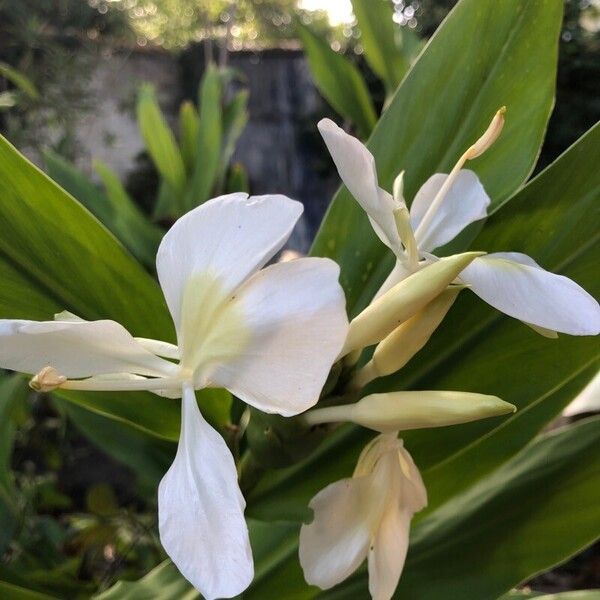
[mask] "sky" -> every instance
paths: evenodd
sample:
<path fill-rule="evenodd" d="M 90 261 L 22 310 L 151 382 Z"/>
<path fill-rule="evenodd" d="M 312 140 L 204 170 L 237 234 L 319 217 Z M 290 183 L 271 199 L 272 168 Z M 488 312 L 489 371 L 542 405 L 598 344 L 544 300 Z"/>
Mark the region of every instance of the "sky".
<path fill-rule="evenodd" d="M 330 24 L 335 26 L 344 23 L 351 22 L 353 19 L 352 6 L 350 0 L 300 0 L 299 7 L 308 10 L 323 10 L 327 11 Z"/>

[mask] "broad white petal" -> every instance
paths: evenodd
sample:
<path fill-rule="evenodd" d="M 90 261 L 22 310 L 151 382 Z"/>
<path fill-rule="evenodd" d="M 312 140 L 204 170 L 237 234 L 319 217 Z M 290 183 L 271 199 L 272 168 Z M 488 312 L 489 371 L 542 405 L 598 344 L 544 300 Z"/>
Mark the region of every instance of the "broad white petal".
<path fill-rule="evenodd" d="M 314 511 L 314 518 L 311 523 L 302 525 L 299 540 L 299 557 L 306 581 L 323 589 L 327 589 L 341 582 L 354 572 L 367 556 L 370 542 L 372 525 L 369 513 L 370 502 L 373 491 L 370 477 L 361 477 L 340 480 L 326 487 L 315 496 L 308 505 Z"/>
<path fill-rule="evenodd" d="M 411 514 L 408 510 L 401 508 L 397 505 L 391 505 L 383 518 L 378 532 L 370 548 L 368 559 L 369 583 L 369 590 L 373 600 L 389 600 L 393 595 L 398 584 L 401 573 L 403 569 L 408 549 Z"/>
<path fill-rule="evenodd" d="M 315 404 L 332 366 L 344 343 L 348 328 L 343 291 L 338 282 L 339 266 L 331 260 L 320 258 L 304 258 L 269 266 L 252 277 L 236 292 L 236 296 L 215 326 L 215 336 L 222 327 L 221 339 L 229 340 L 220 357 L 215 357 L 212 363 L 222 360 L 208 378 L 212 384 L 226 388 L 244 401 L 266 412 L 275 412 L 287 416 L 298 414 Z M 231 322 L 239 324 L 236 330 L 231 330 Z M 237 348 L 237 356 L 233 356 L 232 348 Z"/>
<path fill-rule="evenodd" d="M 253 565 L 247 527 L 244 518 L 245 501 L 238 486 L 236 468 L 232 456 L 223 439 L 205 420 L 199 411 L 193 389 L 187 384 L 183 390 L 181 435 L 175 459 L 159 485 L 158 496 L 159 529 L 162 545 L 184 577 L 196 587 L 207 600 L 233 597 L 241 593 L 253 579 Z"/>
<path fill-rule="evenodd" d="M 461 273 L 460 278 L 471 286 L 471 290 L 492 306 L 508 315 L 534 325 L 547 329 L 574 335 L 594 335 L 600 333 L 600 307 L 595 299 L 574 282 L 566 277 L 548 272 L 532 262 L 525 263 L 522 254 L 519 262 L 506 259 L 504 254 L 491 254 L 476 259 Z"/>
<path fill-rule="evenodd" d="M 600 371 L 596 375 L 588 384 L 565 409 L 562 414 L 566 417 L 572 417 L 580 414 L 600 412 Z"/>
<path fill-rule="evenodd" d="M 140 375 L 157 376 L 173 373 L 175 365 L 156 356 L 147 350 L 133 338 L 127 330 L 118 323 L 109 320 L 89 321 L 80 321 L 76 320 L 39 322 L 23 320 L 0 320 L 0 367 L 27 373 L 36 373 L 46 366 L 52 366 L 63 376 L 74 378 L 121 372 L 135 373 Z"/>
<path fill-rule="evenodd" d="M 370 219 L 376 233 L 383 243 L 389 247 L 396 253 L 402 252 L 400 239 L 395 222 L 393 211 L 398 207 L 393 198 L 389 193 L 379 187 L 374 157 L 369 151 L 359 140 L 348 134 L 329 119 L 322 119 L 317 126 L 326 144 L 342 180 L 352 195 L 366 212 Z"/>
<path fill-rule="evenodd" d="M 435 214 L 427 227 L 416 235 L 416 240 L 420 249 L 424 251 L 431 251 L 445 244 L 453 239 L 469 224 L 486 217 L 490 199 L 479 180 L 474 172 L 466 169 L 460 171 Z M 410 209 L 412 228 L 416 231 L 426 212 L 448 175 L 439 173 L 430 177 L 417 192 Z"/>
<path fill-rule="evenodd" d="M 242 192 L 214 198 L 186 214 L 175 223 L 163 238 L 157 254 L 157 269 L 159 280 L 176 327 L 179 332 L 184 293 L 189 286 L 202 288 L 207 278 L 218 282 L 222 292 L 227 295 L 256 270 L 263 266 L 281 247 L 287 239 L 303 210 L 302 204 L 280 195 L 270 195 L 249 197 Z"/>

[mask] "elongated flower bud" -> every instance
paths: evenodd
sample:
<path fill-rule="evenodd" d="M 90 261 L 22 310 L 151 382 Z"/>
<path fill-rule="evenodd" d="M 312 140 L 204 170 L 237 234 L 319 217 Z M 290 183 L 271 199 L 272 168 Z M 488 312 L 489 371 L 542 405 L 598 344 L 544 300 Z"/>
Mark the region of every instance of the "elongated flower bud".
<path fill-rule="evenodd" d="M 506 112 L 506 107 L 501 107 L 496 113 L 487 129 L 481 137 L 469 148 L 465 154 L 465 159 L 470 160 L 476 158 L 483 154 L 498 138 L 503 128 L 505 120 L 504 116 Z"/>
<path fill-rule="evenodd" d="M 353 387 L 362 388 L 375 378 L 385 376 L 397 371 L 406 365 L 426 344 L 444 318 L 456 299 L 463 286 L 453 286 L 446 289 L 420 311 L 397 328 L 378 345 L 371 360 L 357 373 L 353 381 Z"/>
<path fill-rule="evenodd" d="M 443 258 L 408 277 L 378 298 L 371 304 L 351 322 L 345 345 L 341 356 L 353 351 L 376 343 L 382 340 L 401 324 L 417 313 L 447 287 L 459 274 L 462 270 L 476 258 L 485 253 L 475 252 L 470 252 Z"/>
<path fill-rule="evenodd" d="M 317 409 L 305 414 L 305 420 L 310 424 L 343 421 L 349 421 L 380 432 L 385 433 L 414 429 L 447 426 L 515 412 L 517 407 L 494 396 L 474 393 L 447 391 L 411 391 L 409 392 L 394 392 L 369 395 L 355 404 Z"/>

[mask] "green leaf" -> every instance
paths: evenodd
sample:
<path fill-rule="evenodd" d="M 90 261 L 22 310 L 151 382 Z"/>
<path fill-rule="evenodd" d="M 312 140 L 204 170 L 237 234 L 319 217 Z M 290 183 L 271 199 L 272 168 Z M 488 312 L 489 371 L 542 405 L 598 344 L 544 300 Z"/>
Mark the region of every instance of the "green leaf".
<path fill-rule="evenodd" d="M 224 191 L 225 193 L 240 192 L 249 192 L 249 184 L 247 171 L 241 163 L 234 163 L 232 166 L 228 174 Z"/>
<path fill-rule="evenodd" d="M 189 210 L 209 199 L 218 176 L 221 157 L 222 135 L 222 80 L 219 70 L 213 66 L 209 66 L 202 80 L 199 93 L 200 111 L 200 116 L 195 165 L 186 193 L 185 206 Z"/>
<path fill-rule="evenodd" d="M 366 60 L 377 75 L 384 81 L 389 92 L 394 91 L 410 67 L 410 57 L 404 55 L 398 42 L 403 32 L 395 24 L 393 20 L 394 11 L 391 3 L 387 0 L 352 0 L 353 11 L 356 18 L 361 35 L 360 40 L 364 48 Z"/>
<path fill-rule="evenodd" d="M 39 93 L 34 83 L 22 72 L 12 67 L 6 63 L 0 61 L 0 77 L 3 77 L 12 83 L 21 91 L 33 100 L 37 100 L 39 97 Z"/>
<path fill-rule="evenodd" d="M 357 68 L 350 60 L 341 54 L 334 51 L 325 40 L 321 38 L 300 22 L 296 21 L 297 30 L 302 42 L 316 86 L 324 97 L 341 116 L 350 120 L 356 127 L 360 138 L 365 138 L 369 136 L 377 120 L 376 113 L 365 82 Z"/>
<path fill-rule="evenodd" d="M 222 117 L 223 127 L 223 141 L 222 145 L 219 181 L 223 182 L 238 140 L 247 124 L 249 116 L 247 108 L 248 100 L 248 90 L 240 90 L 224 108 Z"/>
<path fill-rule="evenodd" d="M 184 163 L 174 136 L 161 111 L 152 86 L 144 84 L 140 89 L 137 104 L 137 115 L 138 125 L 148 151 L 158 171 L 178 193 L 184 193 L 186 178 Z"/>
<path fill-rule="evenodd" d="M 159 286 L 91 214 L 15 150 L 4 138 L 0 138 L 0 223 L 3 233 L 0 239 L 0 276 L 4 277 L 0 291 L 0 314 L 1 318 L 52 319 L 54 313 L 68 310 L 86 319 L 112 319 L 122 324 L 134 335 L 171 341 L 174 337 L 173 326 Z M 108 416 L 128 421 L 160 436 L 176 440 L 179 430 L 179 406 L 177 402 L 151 394 L 69 393 L 70 399 Z"/>
<path fill-rule="evenodd" d="M 44 153 L 44 159 L 48 174 L 51 178 L 95 215 L 104 225 L 116 234 L 109 226 L 113 220 L 113 212 L 112 207 L 105 194 L 87 177 L 70 162 L 48 148 Z"/>
<path fill-rule="evenodd" d="M 166 560 L 138 581 L 131 582 L 120 581 L 104 592 L 94 596 L 94 600 L 193 600 L 201 596 L 182 576 L 170 560 Z"/>
<path fill-rule="evenodd" d="M 7 599 L 14 600 L 59 600 L 55 596 L 51 596 L 12 584 L 4 581 L 0 581 L 0 596 Z"/>
<path fill-rule="evenodd" d="M 153 267 L 157 248 L 163 233 L 161 229 L 150 222 L 128 195 L 115 173 L 107 166 L 99 161 L 95 161 L 94 165 L 106 188 L 106 195 L 101 192 L 90 180 L 73 165 L 52 151 L 47 150 L 44 155 L 49 175 L 84 205 L 141 261 L 148 266 Z"/>
<path fill-rule="evenodd" d="M 500 139 L 481 157 L 469 163 L 469 167 L 476 171 L 492 199 L 493 207 L 498 206 L 520 187 L 531 171 L 537 157 L 553 102 L 557 55 L 557 46 L 562 14 L 562 3 L 558 0 L 510 0 L 500 3 L 490 0 L 461 0 L 442 24 L 400 86 L 369 140 L 368 146 L 375 157 L 381 186 L 390 190 L 394 179 L 401 170 L 405 170 L 405 194 L 410 200 L 419 188 L 434 172 L 448 172 L 462 153 L 483 133 L 496 110 L 503 105 L 507 106 L 506 125 Z M 345 289 L 350 310 L 354 314 L 368 301 L 391 267 L 391 256 L 375 235 L 364 212 L 343 188 L 336 196 L 314 244 L 313 254 L 331 257 L 341 265 L 341 280 Z"/>
<path fill-rule="evenodd" d="M 179 132 L 181 153 L 188 173 L 191 173 L 196 159 L 197 143 L 199 128 L 199 115 L 193 103 L 189 101 L 186 101 L 181 104 L 179 114 Z"/>
<path fill-rule="evenodd" d="M 91 214 L 24 157 L 4 138 L 0 138 L 0 223 L 3 233 L 0 239 L 0 272 L 14 273 L 14 280 L 4 278 L 0 293 L 0 315 L 4 318 L 51 319 L 54 313 L 66 309 L 88 320 L 110 318 L 120 322 L 134 335 L 171 341 L 174 337 L 174 329 L 159 286 Z M 32 297 L 40 300 L 39 304 L 31 302 Z"/>
<path fill-rule="evenodd" d="M 164 233 L 162 229 L 151 222 L 130 197 L 117 176 L 107 165 L 97 159 L 93 164 L 104 185 L 108 199 L 112 207 L 112 221 L 106 225 L 141 262 L 150 267 L 154 266 L 157 249 Z"/>

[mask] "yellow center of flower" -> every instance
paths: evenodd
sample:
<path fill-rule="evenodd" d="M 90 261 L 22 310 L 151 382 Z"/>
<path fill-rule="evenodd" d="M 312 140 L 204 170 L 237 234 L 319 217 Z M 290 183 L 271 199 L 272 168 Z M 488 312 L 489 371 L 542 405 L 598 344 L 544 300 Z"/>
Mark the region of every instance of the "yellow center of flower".
<path fill-rule="evenodd" d="M 210 370 L 219 362 L 234 359 L 242 354 L 249 344 L 251 334 L 242 304 L 235 294 L 227 294 L 220 280 L 209 271 L 192 276 L 188 281 L 184 292 L 181 315 L 181 327 L 179 333 L 179 342 L 181 354 L 181 369 L 191 371 L 202 386 L 209 384 Z"/>

